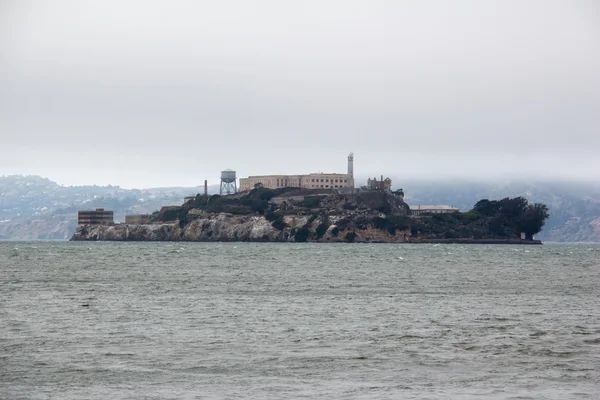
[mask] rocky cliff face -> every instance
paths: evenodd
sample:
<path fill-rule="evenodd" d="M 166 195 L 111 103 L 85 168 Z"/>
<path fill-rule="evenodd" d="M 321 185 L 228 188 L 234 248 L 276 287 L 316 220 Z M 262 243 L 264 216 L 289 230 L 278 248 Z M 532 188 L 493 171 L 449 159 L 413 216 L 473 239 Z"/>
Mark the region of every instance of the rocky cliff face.
<path fill-rule="evenodd" d="M 410 231 L 403 232 L 397 231 L 394 235 L 387 231 L 366 226 L 359 230 L 354 223 L 350 224 L 337 216 L 327 216 L 315 218 L 308 216 L 287 216 L 282 219 L 285 225 L 282 229 L 275 228 L 272 223 L 262 216 L 238 216 L 222 213 L 221 214 L 199 217 L 184 225 L 179 222 L 160 223 L 140 225 L 123 224 L 107 225 L 79 225 L 71 240 L 78 241 L 86 240 L 95 241 L 99 240 L 116 241 L 182 241 L 221 242 L 239 241 L 252 242 L 302 242 L 306 241 L 323 242 L 402 242 L 410 239 Z M 344 224 L 343 230 L 336 224 L 338 221 Z"/>
<path fill-rule="evenodd" d="M 222 214 L 211 218 L 197 219 L 182 227 L 178 222 L 172 223 L 143 224 L 139 225 L 119 224 L 109 226 L 95 225 L 84 225 L 77 228 L 72 240 L 102 240 L 125 241 L 279 241 L 283 239 L 282 231 L 275 230 L 264 217 L 235 217 Z"/>

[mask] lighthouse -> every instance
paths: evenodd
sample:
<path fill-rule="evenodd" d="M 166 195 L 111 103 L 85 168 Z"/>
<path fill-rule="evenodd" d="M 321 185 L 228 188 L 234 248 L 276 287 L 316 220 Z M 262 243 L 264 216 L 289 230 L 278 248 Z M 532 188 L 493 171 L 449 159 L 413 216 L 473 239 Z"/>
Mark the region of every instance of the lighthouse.
<path fill-rule="evenodd" d="M 353 162 L 354 158 L 353 153 L 350 153 L 348 156 L 348 162 L 347 173 L 351 179 L 352 177 L 353 179 Z"/>

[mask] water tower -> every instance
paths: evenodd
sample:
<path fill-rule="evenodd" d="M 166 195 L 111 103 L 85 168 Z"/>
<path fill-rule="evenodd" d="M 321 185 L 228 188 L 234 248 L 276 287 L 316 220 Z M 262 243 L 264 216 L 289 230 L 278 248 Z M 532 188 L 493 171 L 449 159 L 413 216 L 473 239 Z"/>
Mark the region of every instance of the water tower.
<path fill-rule="evenodd" d="M 236 178 L 236 172 L 232 170 L 228 169 L 221 172 L 220 195 L 227 194 L 232 194 L 237 191 Z"/>

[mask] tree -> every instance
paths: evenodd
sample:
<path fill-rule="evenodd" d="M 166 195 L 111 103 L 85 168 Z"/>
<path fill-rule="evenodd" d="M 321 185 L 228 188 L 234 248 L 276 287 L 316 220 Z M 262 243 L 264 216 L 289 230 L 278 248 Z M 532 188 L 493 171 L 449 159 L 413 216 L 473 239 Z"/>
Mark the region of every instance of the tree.
<path fill-rule="evenodd" d="M 273 227 L 279 230 L 283 230 L 287 225 L 284 221 L 283 217 L 281 216 L 280 216 L 273 221 L 272 224 Z"/>
<path fill-rule="evenodd" d="M 498 211 L 508 218 L 518 218 L 526 211 L 529 206 L 527 199 L 523 197 L 516 197 L 511 199 L 507 197 L 499 201 L 500 206 Z"/>
<path fill-rule="evenodd" d="M 549 216 L 549 211 L 547 205 L 540 203 L 535 203 L 534 205 L 529 205 L 519 218 L 517 225 L 520 231 L 525 233 L 528 240 L 532 240 L 534 235 L 540 232 L 546 221 Z"/>
<path fill-rule="evenodd" d="M 488 217 L 488 228 L 493 235 L 503 237 L 510 236 L 514 236 L 518 237 L 521 232 L 525 233 L 527 239 L 532 240 L 534 234 L 540 232 L 545 222 L 549 215 L 547 206 L 541 203 L 529 204 L 527 199 L 523 197 L 507 198 L 497 201 L 481 200 L 475 204 L 472 212 Z"/>
<path fill-rule="evenodd" d="M 329 220 L 327 217 L 325 217 L 322 222 L 317 227 L 315 232 L 317 238 L 321 238 L 327 231 L 330 225 Z"/>
<path fill-rule="evenodd" d="M 500 206 L 498 201 L 491 201 L 487 199 L 482 199 L 476 203 L 474 207 L 470 212 L 478 213 L 482 215 L 488 216 L 496 214 L 499 210 Z"/>

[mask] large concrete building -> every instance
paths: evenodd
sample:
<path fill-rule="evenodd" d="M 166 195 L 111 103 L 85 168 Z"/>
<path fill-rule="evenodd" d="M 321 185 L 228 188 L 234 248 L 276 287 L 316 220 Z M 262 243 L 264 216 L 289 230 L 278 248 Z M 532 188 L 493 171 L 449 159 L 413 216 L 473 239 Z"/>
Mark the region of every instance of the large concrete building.
<path fill-rule="evenodd" d="M 348 155 L 348 169 L 346 174 L 338 173 L 314 173 L 303 175 L 276 175 L 250 176 L 247 178 L 240 178 L 239 191 L 248 191 L 253 189 L 258 186 L 273 189 L 288 187 L 294 187 L 310 189 L 329 189 L 354 188 L 353 165 L 353 154 Z"/>

